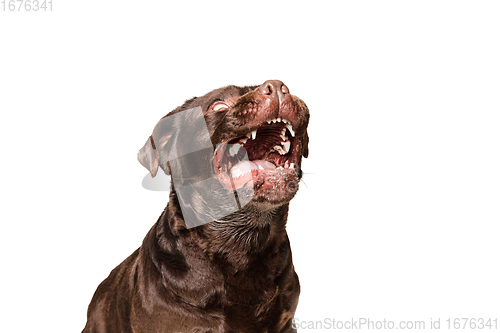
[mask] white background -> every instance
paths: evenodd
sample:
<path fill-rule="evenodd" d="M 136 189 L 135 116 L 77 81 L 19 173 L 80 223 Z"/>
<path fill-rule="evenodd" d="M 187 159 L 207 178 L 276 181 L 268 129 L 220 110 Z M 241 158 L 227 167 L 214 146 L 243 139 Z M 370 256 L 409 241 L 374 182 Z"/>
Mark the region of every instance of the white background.
<path fill-rule="evenodd" d="M 186 99 L 228 84 L 249 85 L 280 78 L 310 109 L 310 158 L 304 161 L 305 178 L 297 197 L 292 201 L 288 229 L 302 292 L 296 316 L 302 322 L 365 317 L 374 320 L 426 320 L 441 318 L 442 330 L 447 317 L 500 318 L 500 229 L 500 4 L 494 1 L 427 1 L 249 2 L 85 1 L 53 0 L 53 12 L 0 12 L 0 125 L 2 206 L 1 211 L 1 305 L 0 332 L 79 332 L 85 325 L 87 306 L 98 284 L 138 246 L 167 203 L 167 192 L 149 192 L 140 186 L 146 172 L 135 157 L 159 119 Z"/>

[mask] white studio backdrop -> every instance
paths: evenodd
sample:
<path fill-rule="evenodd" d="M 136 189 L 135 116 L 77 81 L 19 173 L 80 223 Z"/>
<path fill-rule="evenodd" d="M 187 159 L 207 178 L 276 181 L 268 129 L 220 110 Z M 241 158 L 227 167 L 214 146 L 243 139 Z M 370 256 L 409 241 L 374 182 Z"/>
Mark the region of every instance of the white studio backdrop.
<path fill-rule="evenodd" d="M 447 318 L 496 319 L 500 329 L 500 241 L 500 98 L 500 3 L 492 1 L 430 1 L 256 2 L 72 1 L 53 0 L 51 12 L 0 9 L 0 123 L 2 207 L 0 212 L 2 264 L 0 332 L 79 332 L 85 325 L 87 306 L 98 284 L 139 245 L 168 202 L 167 192 L 146 191 L 140 184 L 147 171 L 136 160 L 137 153 L 160 118 L 187 99 L 228 84 L 251 85 L 278 78 L 310 106 L 310 157 L 303 162 L 304 176 L 299 193 L 291 204 L 288 228 L 296 270 L 303 286 L 295 321 L 302 331 L 331 331 L 327 323 L 360 320 L 426 323 L 421 332 L 431 331 L 431 323 L 440 320 L 440 330 L 447 331 Z"/>

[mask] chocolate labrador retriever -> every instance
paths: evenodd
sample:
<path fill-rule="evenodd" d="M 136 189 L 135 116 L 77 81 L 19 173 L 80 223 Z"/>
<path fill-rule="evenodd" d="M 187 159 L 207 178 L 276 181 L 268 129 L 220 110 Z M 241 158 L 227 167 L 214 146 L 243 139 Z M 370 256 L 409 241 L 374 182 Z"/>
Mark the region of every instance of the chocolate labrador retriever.
<path fill-rule="evenodd" d="M 159 167 L 171 177 L 171 190 L 167 206 L 144 240 L 142 246 L 112 271 L 96 290 L 88 309 L 87 322 L 83 332 L 89 333 L 112 332 L 293 332 L 292 323 L 300 290 L 298 278 L 294 270 L 288 237 L 285 229 L 290 201 L 296 193 L 301 176 L 301 158 L 308 156 L 308 134 L 309 112 L 305 102 L 290 93 L 282 81 L 270 80 L 259 86 L 240 87 L 230 86 L 215 90 L 201 97 L 192 98 L 160 120 L 138 155 L 139 162 L 148 169 L 154 178 Z"/>

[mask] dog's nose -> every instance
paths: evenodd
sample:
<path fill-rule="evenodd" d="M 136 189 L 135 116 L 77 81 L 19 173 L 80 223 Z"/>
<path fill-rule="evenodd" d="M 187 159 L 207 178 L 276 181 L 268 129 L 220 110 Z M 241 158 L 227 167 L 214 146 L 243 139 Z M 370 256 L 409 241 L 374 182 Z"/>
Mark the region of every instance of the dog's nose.
<path fill-rule="evenodd" d="M 281 81 L 277 80 L 269 80 L 265 82 L 258 88 L 259 93 L 262 95 L 266 95 L 273 99 L 275 99 L 281 102 L 289 92 L 289 90 L 287 86 Z"/>

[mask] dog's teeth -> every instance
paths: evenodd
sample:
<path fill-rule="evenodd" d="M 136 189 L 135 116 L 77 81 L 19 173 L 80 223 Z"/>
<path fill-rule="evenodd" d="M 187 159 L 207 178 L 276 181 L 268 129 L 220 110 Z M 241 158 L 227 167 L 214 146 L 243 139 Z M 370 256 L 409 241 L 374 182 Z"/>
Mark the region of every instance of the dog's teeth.
<path fill-rule="evenodd" d="M 283 141 L 286 141 L 287 140 L 286 133 L 286 128 L 284 128 L 281 133 L 281 135 L 280 135 Z"/>
<path fill-rule="evenodd" d="M 281 146 L 275 146 L 274 145 L 273 150 L 278 152 L 283 149 L 281 147 Z"/>
<path fill-rule="evenodd" d="M 259 163 L 258 167 L 259 169 L 264 170 L 265 170 Z"/>
<path fill-rule="evenodd" d="M 287 124 L 291 123 L 287 120 L 280 117 L 276 117 L 278 118 L 274 118 L 270 120 L 267 120 L 267 122 L 269 125 L 272 121 L 272 123 L 281 122 Z"/>
<path fill-rule="evenodd" d="M 295 167 L 294 163 L 291 163 L 289 166 L 289 168 L 294 168 Z"/>
<path fill-rule="evenodd" d="M 293 138 L 295 136 L 295 132 L 293 131 L 292 126 L 291 124 L 287 124 L 286 126 L 290 132 Z"/>
<path fill-rule="evenodd" d="M 255 130 L 251 132 L 251 139 L 254 140 L 255 140 L 257 132 L 257 130 Z"/>
<path fill-rule="evenodd" d="M 285 153 L 288 153 L 290 146 L 291 143 L 289 142 L 291 141 L 288 141 L 280 143 L 283 145 Z"/>
<path fill-rule="evenodd" d="M 239 140 L 239 142 L 243 144 L 245 144 L 246 143 L 248 139 L 246 137 Z"/>
<path fill-rule="evenodd" d="M 277 146 L 279 145 L 273 147 L 273 149 L 279 153 L 281 155 L 285 155 L 287 153 L 283 148 L 281 145 Z"/>
<path fill-rule="evenodd" d="M 233 144 L 231 148 L 229 149 L 230 155 L 231 156 L 235 156 L 238 152 L 239 150 L 242 146 L 238 144 Z"/>

